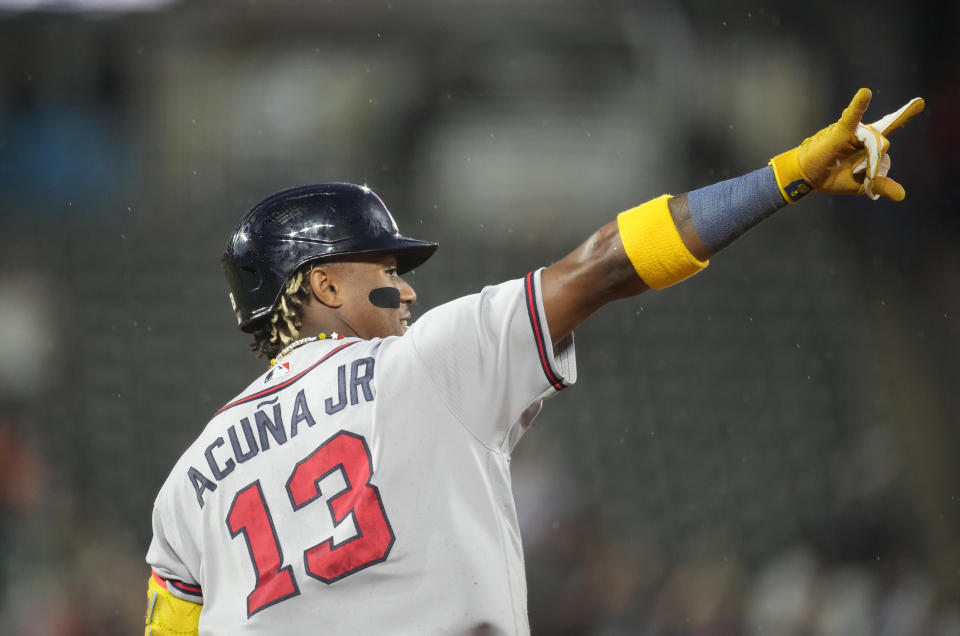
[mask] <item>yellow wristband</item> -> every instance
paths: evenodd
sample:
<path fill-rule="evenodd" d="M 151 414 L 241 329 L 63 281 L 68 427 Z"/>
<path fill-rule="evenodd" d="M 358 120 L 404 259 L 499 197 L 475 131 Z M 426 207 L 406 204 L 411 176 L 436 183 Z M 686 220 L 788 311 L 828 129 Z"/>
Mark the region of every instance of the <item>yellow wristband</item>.
<path fill-rule="evenodd" d="M 784 198 L 788 203 L 795 203 L 813 191 L 813 185 L 800 168 L 799 157 L 799 146 L 772 158 L 769 163 L 773 168 L 777 183 Z"/>
<path fill-rule="evenodd" d="M 155 575 L 150 576 L 147 593 L 148 603 L 146 618 L 145 636 L 196 636 L 198 632 L 199 618 L 203 605 L 184 600 L 175 596 L 158 582 Z"/>
<path fill-rule="evenodd" d="M 691 254 L 683 242 L 668 207 L 670 196 L 666 194 L 619 214 L 617 220 L 620 237 L 628 257 L 641 279 L 652 289 L 662 289 L 679 282 L 695 274 L 708 265 L 709 261 L 701 261 Z"/>

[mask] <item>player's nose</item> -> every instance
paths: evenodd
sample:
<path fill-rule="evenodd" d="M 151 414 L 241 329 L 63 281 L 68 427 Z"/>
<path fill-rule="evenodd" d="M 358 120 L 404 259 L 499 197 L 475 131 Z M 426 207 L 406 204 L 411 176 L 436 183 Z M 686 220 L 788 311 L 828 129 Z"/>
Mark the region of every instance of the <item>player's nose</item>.
<path fill-rule="evenodd" d="M 413 304 L 417 299 L 416 293 L 412 286 L 404 280 L 403 280 L 400 288 L 401 302 L 408 304 Z"/>

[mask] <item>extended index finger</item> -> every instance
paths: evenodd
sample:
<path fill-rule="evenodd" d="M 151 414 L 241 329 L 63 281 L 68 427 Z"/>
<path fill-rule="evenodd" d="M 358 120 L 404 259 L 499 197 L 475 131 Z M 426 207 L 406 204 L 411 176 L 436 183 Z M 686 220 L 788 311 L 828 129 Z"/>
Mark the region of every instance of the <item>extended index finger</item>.
<path fill-rule="evenodd" d="M 882 135 L 888 135 L 903 126 L 912 118 L 924 110 L 925 106 L 925 101 L 918 97 L 911 100 L 897 111 L 891 113 L 870 125 L 875 129 L 879 131 Z"/>
<path fill-rule="evenodd" d="M 857 92 L 848 106 L 843 112 L 838 123 L 841 128 L 852 134 L 856 131 L 857 125 L 860 121 L 870 102 L 873 93 L 867 88 L 861 88 Z"/>

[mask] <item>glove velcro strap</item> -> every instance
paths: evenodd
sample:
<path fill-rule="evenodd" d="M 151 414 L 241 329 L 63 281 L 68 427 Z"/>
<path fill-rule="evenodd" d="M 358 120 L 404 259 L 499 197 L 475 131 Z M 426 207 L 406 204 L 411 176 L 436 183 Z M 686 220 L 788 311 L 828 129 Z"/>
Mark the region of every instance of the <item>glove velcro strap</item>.
<path fill-rule="evenodd" d="M 145 636 L 196 636 L 198 632 L 199 616 L 204 605 L 181 599 L 171 593 L 157 576 L 153 573 L 148 582 L 148 605 L 146 619 Z"/>
<path fill-rule="evenodd" d="M 813 185 L 805 176 L 799 164 L 799 147 L 778 155 L 771 159 L 769 163 L 773 168 L 777 183 L 784 198 L 789 203 L 795 203 L 813 191 Z"/>
<path fill-rule="evenodd" d="M 617 220 L 620 237 L 628 257 L 640 277 L 651 289 L 662 289 L 679 282 L 695 274 L 708 265 L 709 261 L 699 261 L 684 245 L 668 207 L 669 195 L 664 195 L 619 214 Z"/>

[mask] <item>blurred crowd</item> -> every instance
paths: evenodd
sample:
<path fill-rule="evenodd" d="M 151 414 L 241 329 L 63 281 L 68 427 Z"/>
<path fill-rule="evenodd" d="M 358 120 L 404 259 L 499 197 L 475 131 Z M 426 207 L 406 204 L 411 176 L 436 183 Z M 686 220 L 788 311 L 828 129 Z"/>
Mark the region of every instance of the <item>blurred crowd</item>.
<path fill-rule="evenodd" d="M 51 636 L 135 633 L 144 614 L 151 501 L 173 462 L 206 419 L 260 369 L 232 322 L 218 260 L 226 235 L 247 206 L 280 187 L 324 179 L 368 183 L 384 197 L 402 227 L 442 243 L 436 259 L 413 275 L 422 309 L 555 260 L 619 211 L 665 191 L 680 192 L 749 171 L 835 118 L 859 85 L 875 89 L 869 116 L 880 117 L 916 94 L 927 98 L 928 112 L 893 139 L 893 172 L 909 193 L 901 206 L 852 199 L 812 200 L 774 216 L 689 284 L 609 307 L 578 332 L 579 386 L 553 401 L 517 449 L 513 479 L 526 549 L 532 632 L 557 635 L 960 636 L 960 510 L 955 496 L 958 399 L 955 360 L 960 350 L 960 222 L 948 187 L 960 142 L 960 69 L 953 49 L 960 24 L 956 5 L 933 14 L 913 7 L 812 1 L 801 11 L 705 0 L 651 2 L 571 0 L 488 0 L 454 8 L 441 0 L 409 2 L 79 2 L 0 2 L 0 458 L 0 634 Z"/>

